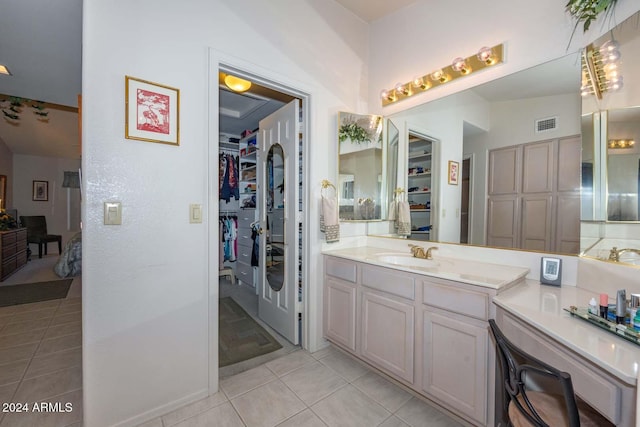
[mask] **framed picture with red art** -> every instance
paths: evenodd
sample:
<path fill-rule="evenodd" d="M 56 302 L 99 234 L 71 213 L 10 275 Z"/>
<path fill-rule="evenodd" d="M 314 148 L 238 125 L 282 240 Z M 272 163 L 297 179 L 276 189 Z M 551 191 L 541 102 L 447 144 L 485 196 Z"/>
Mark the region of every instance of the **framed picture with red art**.
<path fill-rule="evenodd" d="M 130 139 L 174 145 L 179 145 L 179 89 L 139 79 L 129 76 L 125 76 L 125 109 L 126 113 L 125 138 Z"/>
<path fill-rule="evenodd" d="M 458 185 L 459 169 L 459 162 L 453 161 L 449 161 L 448 164 L 448 184 L 453 185 Z"/>

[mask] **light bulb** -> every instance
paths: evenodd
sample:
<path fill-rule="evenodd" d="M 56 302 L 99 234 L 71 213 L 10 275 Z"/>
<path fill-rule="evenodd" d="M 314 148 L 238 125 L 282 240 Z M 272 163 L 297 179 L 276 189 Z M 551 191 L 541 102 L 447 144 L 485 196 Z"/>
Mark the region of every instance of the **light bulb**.
<path fill-rule="evenodd" d="M 384 89 L 380 92 L 380 96 L 382 100 L 391 101 L 391 102 L 395 101 L 395 96 L 389 91 L 385 89 Z"/>
<path fill-rule="evenodd" d="M 616 91 L 621 89 L 623 86 L 623 80 L 621 76 L 619 76 L 616 80 L 612 81 L 611 82 L 610 88 L 612 91 Z"/>
<path fill-rule="evenodd" d="M 582 85 L 580 90 L 581 92 L 581 96 L 584 96 L 582 97 L 589 95 L 591 91 L 590 88 L 591 87 L 587 84 L 583 84 L 585 85 Z"/>
<path fill-rule="evenodd" d="M 447 81 L 448 77 L 441 69 L 433 71 L 430 75 L 430 77 L 434 82 L 437 81 L 443 83 Z"/>
<path fill-rule="evenodd" d="M 617 61 L 621 58 L 621 53 L 617 50 L 610 50 L 605 53 L 602 57 L 603 63 L 608 64 L 613 63 Z"/>
<path fill-rule="evenodd" d="M 493 56 L 493 52 L 491 48 L 487 47 L 483 47 L 478 51 L 477 56 L 477 58 L 481 61 L 488 65 L 492 65 L 495 61 L 495 59 Z"/>
<path fill-rule="evenodd" d="M 419 88 L 423 90 L 427 89 L 429 86 L 425 81 L 423 77 L 419 76 L 417 76 L 412 79 L 412 85 L 413 83 L 414 87 Z"/>
<path fill-rule="evenodd" d="M 409 90 L 405 85 L 401 83 L 397 83 L 395 86 L 396 93 L 401 93 L 399 94 L 407 95 L 409 94 Z"/>
<path fill-rule="evenodd" d="M 619 50 L 619 44 L 617 41 L 613 40 L 608 40 L 608 41 L 602 44 L 600 48 L 600 51 L 604 53 L 605 52 L 610 52 L 615 50 Z"/>
<path fill-rule="evenodd" d="M 470 67 L 468 67 L 466 63 L 464 58 L 460 57 L 453 59 L 452 66 L 452 68 L 456 71 L 461 73 L 462 74 L 468 74 L 470 71 Z"/>

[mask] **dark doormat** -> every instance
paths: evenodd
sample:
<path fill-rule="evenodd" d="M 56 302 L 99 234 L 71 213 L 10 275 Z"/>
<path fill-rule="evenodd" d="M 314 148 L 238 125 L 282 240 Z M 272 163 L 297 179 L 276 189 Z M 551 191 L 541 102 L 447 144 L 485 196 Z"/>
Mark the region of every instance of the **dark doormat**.
<path fill-rule="evenodd" d="M 66 297 L 73 279 L 65 279 L 61 280 L 50 281 L 4 286 L 0 286 L 0 307 L 38 302 L 56 299 L 61 299 Z"/>
<path fill-rule="evenodd" d="M 282 347 L 269 333 L 250 316 L 230 297 L 224 297 L 219 300 L 219 366 L 222 367 L 230 365 L 278 350 Z"/>

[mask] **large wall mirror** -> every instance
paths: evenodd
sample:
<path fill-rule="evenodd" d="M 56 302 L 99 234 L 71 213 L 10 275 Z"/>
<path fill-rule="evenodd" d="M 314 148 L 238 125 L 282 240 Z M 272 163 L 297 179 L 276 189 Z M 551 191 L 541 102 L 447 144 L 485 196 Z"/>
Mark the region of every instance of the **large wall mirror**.
<path fill-rule="evenodd" d="M 605 238 L 608 230 L 620 237 L 635 239 L 639 237 L 634 225 L 625 220 L 624 228 L 611 227 L 605 218 L 584 216 L 607 202 L 606 172 L 606 149 L 601 146 L 600 116 L 593 118 L 593 112 L 610 109 L 600 101 L 591 112 L 585 110 L 585 100 L 580 96 L 581 80 L 581 52 L 574 52 L 556 60 L 496 80 L 389 116 L 390 121 L 398 125 L 400 153 L 397 179 L 399 187 L 407 188 L 407 156 L 408 135 L 415 131 L 440 141 L 440 149 L 435 160 L 440 166 L 454 160 L 467 168 L 460 173 L 469 178 L 468 193 L 459 185 L 451 185 L 447 179 L 447 167 L 440 167 L 437 197 L 432 201 L 438 221 L 436 234 L 440 242 L 455 243 L 466 242 L 473 245 L 515 248 L 579 255 L 590 231 L 586 231 L 585 222 L 595 224 L 597 239 Z M 634 90 L 636 75 L 635 57 L 640 48 L 635 43 L 640 39 L 637 13 L 619 26 L 631 33 L 629 37 L 621 35 L 617 27 L 613 32 L 619 42 L 623 60 L 624 87 L 616 96 L 625 101 L 618 108 L 640 105 L 640 91 Z M 499 175 L 499 180 L 512 179 L 514 184 L 507 192 L 502 191 L 508 186 L 493 186 L 489 170 L 506 170 L 499 160 L 508 158 L 513 162 L 514 172 L 511 176 Z M 616 185 L 618 178 L 624 182 L 615 192 L 626 194 L 634 191 L 630 182 L 634 177 L 611 177 L 611 185 Z M 468 198 L 468 212 L 461 212 L 462 197 Z M 587 163 L 591 163 L 591 177 L 583 174 Z M 633 204 L 633 198 L 624 200 L 625 206 Z M 461 233 L 463 219 L 468 231 Z M 615 95 L 604 93 L 604 99 Z M 616 157 L 613 162 L 622 161 L 622 157 Z M 589 160 L 581 158 L 581 151 Z M 609 119 L 611 134 L 613 122 Z M 394 232 L 391 223 L 389 233 Z"/>

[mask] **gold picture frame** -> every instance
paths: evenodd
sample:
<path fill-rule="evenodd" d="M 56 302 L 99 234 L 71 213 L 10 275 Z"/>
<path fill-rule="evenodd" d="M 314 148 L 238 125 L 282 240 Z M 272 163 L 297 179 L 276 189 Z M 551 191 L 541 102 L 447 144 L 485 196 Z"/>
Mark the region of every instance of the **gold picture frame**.
<path fill-rule="evenodd" d="M 179 89 L 178 89 L 125 75 L 125 138 L 130 139 L 179 146 Z"/>
<path fill-rule="evenodd" d="M 449 161 L 448 164 L 448 184 L 451 185 L 458 185 L 459 179 L 459 162 L 453 161 Z"/>

